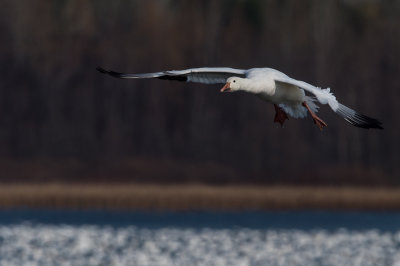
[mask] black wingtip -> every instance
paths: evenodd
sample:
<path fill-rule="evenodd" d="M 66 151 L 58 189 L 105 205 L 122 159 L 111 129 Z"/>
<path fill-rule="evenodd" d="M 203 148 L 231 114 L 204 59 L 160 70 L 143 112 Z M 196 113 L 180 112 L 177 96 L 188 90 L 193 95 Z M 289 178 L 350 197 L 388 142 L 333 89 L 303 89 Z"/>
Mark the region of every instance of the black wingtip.
<path fill-rule="evenodd" d="M 382 124 L 381 122 L 376 119 L 366 116 L 362 114 L 356 113 L 355 116 L 357 119 L 365 123 L 363 124 L 368 128 L 383 129 Z"/>
<path fill-rule="evenodd" d="M 104 69 L 100 67 L 97 67 L 96 70 L 97 70 L 101 73 L 110 75 L 117 78 L 124 78 L 124 74 L 118 72 L 110 71 Z"/>
<path fill-rule="evenodd" d="M 368 129 L 372 128 L 375 129 L 379 129 L 383 130 L 384 129 L 381 122 L 379 120 L 366 116 L 355 111 L 341 104 L 339 104 L 338 109 L 334 111 L 341 116 L 348 122 L 354 126 L 361 128 Z"/>
<path fill-rule="evenodd" d="M 96 71 L 97 70 L 101 73 L 107 73 L 109 72 L 104 69 L 100 67 L 96 67 Z"/>
<path fill-rule="evenodd" d="M 354 126 L 366 129 L 371 129 L 369 128 L 375 129 L 379 129 L 383 130 L 384 129 L 381 122 L 376 119 L 357 113 L 356 113 L 351 117 L 346 117 L 345 119 Z"/>

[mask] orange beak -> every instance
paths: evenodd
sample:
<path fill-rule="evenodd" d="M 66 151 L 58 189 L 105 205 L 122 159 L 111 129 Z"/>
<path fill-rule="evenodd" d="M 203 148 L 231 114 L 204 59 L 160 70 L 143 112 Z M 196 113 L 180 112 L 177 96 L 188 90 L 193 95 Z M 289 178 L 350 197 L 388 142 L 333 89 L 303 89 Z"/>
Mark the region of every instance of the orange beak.
<path fill-rule="evenodd" d="M 230 86 L 230 82 L 228 82 L 221 88 L 220 92 L 231 92 Z"/>

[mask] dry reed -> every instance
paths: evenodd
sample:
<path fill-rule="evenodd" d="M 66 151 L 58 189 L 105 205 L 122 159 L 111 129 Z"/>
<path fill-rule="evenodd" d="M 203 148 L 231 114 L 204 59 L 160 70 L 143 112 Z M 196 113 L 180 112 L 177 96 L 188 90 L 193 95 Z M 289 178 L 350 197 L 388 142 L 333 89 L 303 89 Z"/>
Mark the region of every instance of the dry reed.
<path fill-rule="evenodd" d="M 359 188 L 345 187 L 341 188 L 325 187 L 288 187 L 218 186 L 194 185 L 167 185 L 121 184 L 101 184 L 97 185 L 87 184 L 9 184 L 0 186 L 0 208 L 63 208 L 86 209 L 90 208 L 99 209 L 160 210 L 281 210 L 304 209 L 355 210 L 400 210 L 400 188 Z"/>

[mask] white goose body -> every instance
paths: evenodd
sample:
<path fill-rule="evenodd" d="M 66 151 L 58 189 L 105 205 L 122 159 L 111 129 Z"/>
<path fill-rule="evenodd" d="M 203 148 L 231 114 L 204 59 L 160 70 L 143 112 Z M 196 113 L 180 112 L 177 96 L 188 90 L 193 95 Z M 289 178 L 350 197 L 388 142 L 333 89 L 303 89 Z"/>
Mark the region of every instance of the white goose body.
<path fill-rule="evenodd" d="M 209 84 L 226 83 L 220 92 L 226 92 L 243 91 L 254 94 L 266 101 L 275 105 L 276 115 L 274 121 L 283 124 L 289 115 L 294 118 L 304 118 L 310 113 L 316 125 L 321 129 L 328 125 L 314 114 L 318 111 L 317 103 L 324 104 L 328 104 L 333 111 L 342 117 L 352 125 L 363 128 L 376 128 L 383 129 L 381 123 L 377 120 L 358 113 L 355 111 L 339 103 L 329 89 L 322 89 L 309 84 L 305 82 L 293 79 L 281 72 L 271 68 L 254 68 L 246 70 L 221 67 L 206 67 L 202 68 L 195 68 L 183 70 L 177 70 L 139 74 L 125 74 L 112 71 L 108 71 L 101 68 L 97 68 L 98 71 L 119 78 L 154 78 L 172 80 Z M 307 97 L 306 92 L 312 95 Z"/>
<path fill-rule="evenodd" d="M 270 68 L 255 68 L 248 70 L 248 76 L 240 81 L 243 85 L 243 90 L 256 95 L 266 101 L 277 105 L 285 111 L 286 113 L 295 118 L 302 118 L 307 116 L 307 109 L 301 104 L 306 101 L 314 112 L 317 112 L 317 107 L 313 102 L 313 98 L 305 96 L 305 91 L 294 85 L 284 83 L 277 85 L 278 84 L 274 81 L 279 78 L 286 78 L 287 76 L 283 73 Z"/>

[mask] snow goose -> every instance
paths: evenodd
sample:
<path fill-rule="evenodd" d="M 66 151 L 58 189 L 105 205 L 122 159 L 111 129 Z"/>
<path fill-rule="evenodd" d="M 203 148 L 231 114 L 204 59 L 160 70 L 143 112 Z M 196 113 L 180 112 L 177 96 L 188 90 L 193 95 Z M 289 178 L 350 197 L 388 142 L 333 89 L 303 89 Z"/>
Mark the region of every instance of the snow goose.
<path fill-rule="evenodd" d="M 133 78 L 153 78 L 210 84 L 226 84 L 222 87 L 221 92 L 228 92 L 243 91 L 254 94 L 264 100 L 273 104 L 276 112 L 274 122 L 279 123 L 283 125 L 288 116 L 295 118 L 305 118 L 309 112 L 315 124 L 322 130 L 327 124 L 315 114 L 319 108 L 316 103 L 327 104 L 336 113 L 354 126 L 367 129 L 372 128 L 383 129 L 381 122 L 377 120 L 358 113 L 338 102 L 335 96 L 331 93 L 329 88 L 323 89 L 316 87 L 305 82 L 294 79 L 277 70 L 270 68 L 254 68 L 246 70 L 223 67 L 206 67 L 202 68 L 195 68 L 183 70 L 176 70 L 139 74 L 125 74 L 106 70 L 102 68 L 96 68 L 102 73 L 108 74 L 115 77 L 128 79 Z M 306 95 L 307 91 L 311 96 Z"/>

